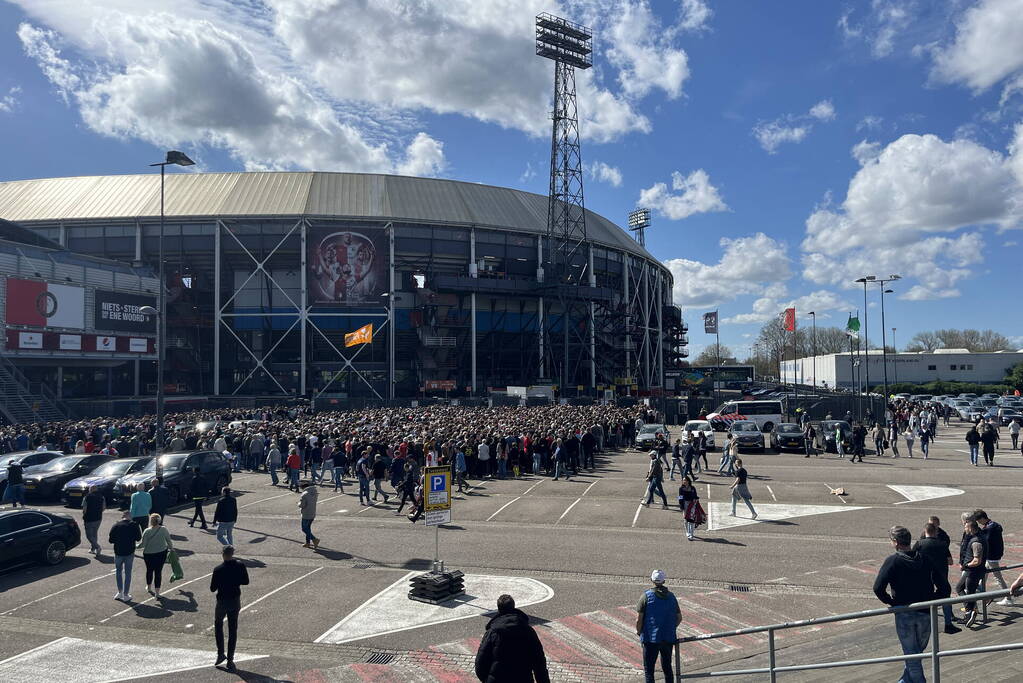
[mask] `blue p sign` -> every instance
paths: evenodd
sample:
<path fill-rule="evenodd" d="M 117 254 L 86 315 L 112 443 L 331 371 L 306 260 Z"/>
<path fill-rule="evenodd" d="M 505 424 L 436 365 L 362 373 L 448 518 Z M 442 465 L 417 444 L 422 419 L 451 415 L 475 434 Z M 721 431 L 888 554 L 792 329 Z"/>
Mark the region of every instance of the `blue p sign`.
<path fill-rule="evenodd" d="M 445 475 L 432 475 L 431 478 L 431 491 L 445 491 Z"/>

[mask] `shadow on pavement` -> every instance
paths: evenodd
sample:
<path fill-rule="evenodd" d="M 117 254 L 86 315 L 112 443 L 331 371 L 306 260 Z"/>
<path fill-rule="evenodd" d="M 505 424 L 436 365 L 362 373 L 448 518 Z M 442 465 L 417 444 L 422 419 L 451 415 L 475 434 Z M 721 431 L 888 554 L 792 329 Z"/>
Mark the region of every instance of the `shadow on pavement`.
<path fill-rule="evenodd" d="M 0 573 L 0 592 L 5 592 L 18 587 L 26 585 L 38 580 L 44 580 L 90 564 L 92 560 L 81 557 L 67 556 L 61 564 L 54 566 L 16 564 L 5 568 Z"/>

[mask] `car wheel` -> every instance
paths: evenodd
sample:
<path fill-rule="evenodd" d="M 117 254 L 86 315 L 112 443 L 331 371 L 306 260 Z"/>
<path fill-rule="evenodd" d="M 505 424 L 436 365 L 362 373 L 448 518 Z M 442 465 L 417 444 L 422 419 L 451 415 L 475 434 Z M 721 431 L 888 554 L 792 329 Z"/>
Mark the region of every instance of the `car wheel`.
<path fill-rule="evenodd" d="M 61 563 L 65 559 L 67 547 L 64 541 L 57 539 L 53 539 L 44 548 L 42 552 L 42 562 L 50 566 L 54 566 Z"/>
<path fill-rule="evenodd" d="M 215 489 L 213 493 L 215 495 L 220 492 L 223 488 L 227 486 L 229 482 L 227 477 L 220 475 L 217 480 Z"/>

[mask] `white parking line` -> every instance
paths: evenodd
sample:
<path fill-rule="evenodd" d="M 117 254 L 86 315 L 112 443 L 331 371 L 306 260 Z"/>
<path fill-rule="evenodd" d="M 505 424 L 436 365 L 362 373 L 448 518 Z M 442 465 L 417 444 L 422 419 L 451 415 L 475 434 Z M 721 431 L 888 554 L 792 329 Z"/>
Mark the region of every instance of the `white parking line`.
<path fill-rule="evenodd" d="M 835 496 L 844 504 L 848 504 L 844 497 L 845 496 L 837 495 Z M 823 482 L 828 489 L 829 489 L 829 493 L 833 490 L 831 486 L 827 482 Z"/>
<path fill-rule="evenodd" d="M 340 498 L 348 494 L 338 494 L 340 495 L 330 497 L 320 501 L 320 504 L 328 502 L 335 499 Z"/>
<path fill-rule="evenodd" d="M 562 514 L 555 523 L 556 526 L 571 510 L 582 498 L 578 498 L 571 504 L 568 507 Z"/>
<path fill-rule="evenodd" d="M 251 502 L 244 505 L 238 506 L 238 509 L 242 509 L 253 505 L 293 494 L 290 490 L 289 492 Z"/>
<path fill-rule="evenodd" d="M 70 640 L 70 638 L 65 636 L 36 647 L 17 654 L 4 660 L 0 660 L 0 665 L 5 664 L 31 654 L 32 653 L 54 645 L 66 640 Z"/>
<path fill-rule="evenodd" d="M 0 613 L 0 615 L 6 615 L 30 605 L 34 604 L 92 582 L 109 577 L 116 572 L 113 570 L 109 572 L 85 581 L 36 599 Z"/>
<path fill-rule="evenodd" d="M 547 479 L 542 479 L 527 489 L 522 495 L 527 495 L 533 490 L 545 481 L 547 481 Z"/>
<path fill-rule="evenodd" d="M 777 499 L 772 489 L 769 485 L 766 485 L 766 487 L 772 497 L 772 499 L 777 503 Z"/>
<path fill-rule="evenodd" d="M 585 496 L 589 491 L 599 480 L 595 480 L 587 487 L 581 495 L 581 496 Z"/>
<path fill-rule="evenodd" d="M 263 600 L 309 576 L 325 568 L 321 566 L 314 569 L 301 576 L 286 583 L 269 592 L 244 606 L 240 609 L 239 613 L 246 611 Z M 211 625 L 204 630 L 208 632 L 214 630 L 215 626 Z"/>
<path fill-rule="evenodd" d="M 637 508 L 636 512 L 632 521 L 631 527 L 635 527 L 636 523 L 637 523 L 640 512 L 643 508 L 643 504 L 641 503 Z"/>
<path fill-rule="evenodd" d="M 502 511 L 513 503 L 521 498 L 523 496 L 520 496 L 513 499 L 507 503 L 502 506 L 490 516 L 488 517 L 486 521 L 490 521 L 498 515 Z"/>
<path fill-rule="evenodd" d="M 102 624 L 116 617 L 133 610 L 135 607 L 149 603 L 156 600 L 156 597 L 151 597 L 141 602 L 135 602 L 130 606 L 110 616 L 99 621 Z M 173 588 L 179 588 L 204 579 L 212 575 L 212 571 L 204 575 L 177 585 Z"/>

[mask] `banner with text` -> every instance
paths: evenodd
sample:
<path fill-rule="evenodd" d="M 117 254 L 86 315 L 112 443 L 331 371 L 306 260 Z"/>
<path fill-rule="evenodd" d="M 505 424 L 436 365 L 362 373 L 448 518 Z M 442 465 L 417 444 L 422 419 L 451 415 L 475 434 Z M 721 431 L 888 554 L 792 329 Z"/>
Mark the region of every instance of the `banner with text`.
<path fill-rule="evenodd" d="M 156 333 L 156 316 L 142 314 L 139 309 L 144 306 L 156 307 L 157 303 L 155 296 L 138 295 L 104 290 L 95 290 L 95 301 L 94 324 L 96 329 L 138 333 Z"/>

